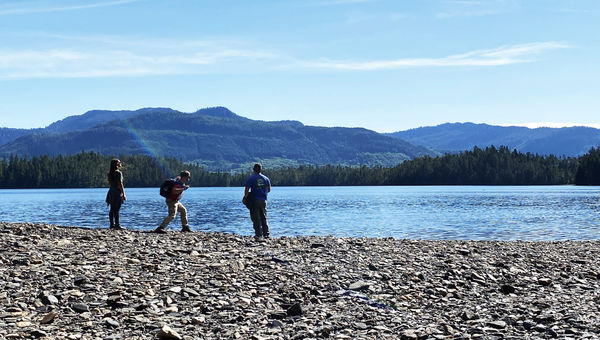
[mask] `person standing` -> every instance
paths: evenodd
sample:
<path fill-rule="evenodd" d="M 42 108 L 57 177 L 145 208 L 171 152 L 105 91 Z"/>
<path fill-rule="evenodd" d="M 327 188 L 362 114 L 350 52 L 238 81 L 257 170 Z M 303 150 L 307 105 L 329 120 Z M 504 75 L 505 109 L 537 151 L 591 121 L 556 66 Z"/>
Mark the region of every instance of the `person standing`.
<path fill-rule="evenodd" d="M 122 164 L 119 159 L 113 159 L 110 163 L 110 168 L 107 175 L 109 184 L 109 190 L 106 197 L 106 203 L 110 206 L 109 219 L 110 224 L 109 229 L 119 230 L 124 229 L 120 224 L 119 217 L 119 212 L 122 204 L 126 199 L 123 183 L 123 175 L 119 169 L 121 168 Z"/>
<path fill-rule="evenodd" d="M 157 233 L 166 233 L 167 226 L 176 216 L 178 211 L 180 214 L 182 227 L 181 232 L 191 232 L 188 222 L 187 215 L 187 210 L 179 200 L 181 199 L 183 192 L 189 188 L 185 183 L 189 180 L 191 175 L 189 171 L 182 171 L 179 176 L 175 180 L 175 182 L 171 188 L 169 194 L 166 198 L 166 204 L 168 208 L 168 216 L 164 218 L 159 227 L 153 231 Z"/>
<path fill-rule="evenodd" d="M 245 185 L 244 200 L 250 200 L 249 208 L 251 220 L 252 220 L 256 238 L 264 237 L 265 238 L 269 238 L 269 229 L 267 221 L 267 196 L 271 189 L 271 184 L 269 178 L 262 174 L 262 166 L 260 163 L 256 163 L 253 168 L 254 174 L 249 177 Z"/>

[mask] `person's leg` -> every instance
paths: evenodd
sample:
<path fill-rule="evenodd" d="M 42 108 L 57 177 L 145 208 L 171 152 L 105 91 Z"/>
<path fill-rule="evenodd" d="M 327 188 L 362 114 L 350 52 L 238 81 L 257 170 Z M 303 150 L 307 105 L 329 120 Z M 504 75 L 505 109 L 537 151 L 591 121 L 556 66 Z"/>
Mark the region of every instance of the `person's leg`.
<path fill-rule="evenodd" d="M 121 204 L 121 202 L 116 203 L 118 204 L 113 204 L 111 205 L 111 209 L 115 211 L 113 212 L 114 220 L 114 227 L 116 228 L 120 228 L 119 215 Z"/>
<path fill-rule="evenodd" d="M 187 217 L 187 210 L 184 205 L 179 202 L 177 202 L 177 210 L 180 214 L 182 229 L 181 231 L 191 231 L 189 225 Z"/>
<path fill-rule="evenodd" d="M 269 228 L 267 222 L 267 202 L 265 201 L 260 201 L 261 202 L 260 204 L 259 215 L 262 228 L 262 236 L 265 237 L 269 237 Z"/>
<path fill-rule="evenodd" d="M 109 213 L 109 217 L 110 227 L 108 228 L 114 228 L 115 224 L 114 223 L 114 211 L 113 206 L 111 203 Z"/>
<path fill-rule="evenodd" d="M 259 213 L 259 209 L 257 205 L 258 200 L 254 200 L 252 204 L 252 209 L 250 209 L 250 216 L 253 223 L 253 227 L 255 232 L 255 237 L 261 237 L 262 235 L 262 231 L 260 218 Z"/>
<path fill-rule="evenodd" d="M 165 231 L 165 230 L 167 226 L 176 216 L 176 201 L 168 199 L 166 199 L 166 204 L 168 208 L 168 214 L 164 219 L 160 225 L 156 230 L 157 231 Z"/>

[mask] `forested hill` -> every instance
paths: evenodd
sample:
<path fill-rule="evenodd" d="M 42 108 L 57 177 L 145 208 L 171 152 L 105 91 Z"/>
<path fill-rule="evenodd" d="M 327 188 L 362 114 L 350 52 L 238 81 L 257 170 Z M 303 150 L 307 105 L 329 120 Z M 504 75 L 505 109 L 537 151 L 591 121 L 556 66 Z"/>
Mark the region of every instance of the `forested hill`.
<path fill-rule="evenodd" d="M 385 166 L 394 165 L 402 161 L 425 155 L 438 155 L 429 149 L 361 128 L 334 128 L 307 126 L 295 121 L 284 121 L 268 122 L 251 120 L 237 115 L 223 107 L 202 109 L 193 113 L 184 113 L 169 109 L 150 109 L 107 113 L 103 111 L 90 111 L 84 115 L 66 119 L 49 126 L 45 132 L 25 135 L 0 147 L 0 157 L 8 157 L 12 154 L 21 156 L 60 155 L 70 155 L 85 151 L 92 151 L 106 155 L 126 155 L 145 154 L 154 156 L 171 157 L 185 161 L 196 162 L 212 170 L 247 168 L 247 162 L 262 161 L 267 166 L 293 166 L 301 164 L 321 165 L 326 164 Z M 120 117 L 107 121 L 108 117 Z"/>
<path fill-rule="evenodd" d="M 275 186 L 337 185 L 550 185 L 565 184 L 600 185 L 600 149 L 594 149 L 580 158 L 560 158 L 519 153 L 503 147 L 490 147 L 485 149 L 475 148 L 471 151 L 437 157 L 426 156 L 407 161 L 392 167 L 381 167 L 305 166 L 281 168 L 266 168 L 265 173 Z M 26 159 L 13 156 L 7 160 L 0 160 L 0 188 L 48 188 L 103 187 L 107 185 L 106 175 L 111 157 L 92 153 L 81 153 L 76 155 L 55 157 L 43 156 Z M 177 173 L 182 169 L 189 169 L 192 173 L 191 186 L 243 186 L 249 173 L 232 174 L 228 172 L 219 173 L 209 172 L 194 164 L 186 164 L 174 159 L 157 159 L 143 155 L 122 157 L 126 187 L 158 187 L 164 179 Z"/>
<path fill-rule="evenodd" d="M 6 128 L 2 127 L 4 128 L 0 128 L 0 146 L 5 144 L 27 134 L 38 133 L 43 131 L 43 129 L 22 129 L 10 128 Z"/>
<path fill-rule="evenodd" d="M 525 153 L 529 152 L 534 154 L 576 157 L 584 154 L 593 147 L 598 147 L 600 143 L 600 129 L 587 127 L 549 128 L 540 128 L 532 129 L 524 127 L 508 127 L 468 123 L 449 123 L 431 127 L 424 127 L 387 134 L 402 139 L 417 145 L 421 145 L 444 152 L 458 152 L 466 150 L 470 150 L 474 147 L 484 148 L 493 145 L 497 146 L 501 145 Z"/>

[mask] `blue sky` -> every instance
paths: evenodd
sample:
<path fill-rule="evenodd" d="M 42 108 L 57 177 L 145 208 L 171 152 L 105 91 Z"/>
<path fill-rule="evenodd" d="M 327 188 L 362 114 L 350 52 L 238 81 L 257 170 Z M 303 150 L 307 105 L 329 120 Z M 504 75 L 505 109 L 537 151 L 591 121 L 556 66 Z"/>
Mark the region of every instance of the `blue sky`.
<path fill-rule="evenodd" d="M 25 1 L 3 0 L 0 4 L 0 126 L 25 128 L 42 127 L 62 118 L 95 109 L 136 109 L 144 107 L 169 107 L 186 112 L 213 106 L 224 106 L 247 118 L 265 120 L 298 120 L 308 125 L 364 127 L 384 133 L 450 122 L 471 122 L 503 125 L 558 126 L 577 124 L 600 127 L 600 1 L 592 0 L 282 0 L 265 1 L 197 0 L 37 0 Z"/>

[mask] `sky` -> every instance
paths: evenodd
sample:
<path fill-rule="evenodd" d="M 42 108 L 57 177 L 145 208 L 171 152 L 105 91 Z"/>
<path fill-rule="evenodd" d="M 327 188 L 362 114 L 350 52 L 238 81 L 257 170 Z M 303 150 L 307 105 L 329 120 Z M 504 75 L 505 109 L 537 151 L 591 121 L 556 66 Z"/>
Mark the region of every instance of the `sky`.
<path fill-rule="evenodd" d="M 583 125 L 600 127 L 600 0 L 255 0 L 22 0 L 1 0 L 0 5 L 0 126 L 16 128 L 44 127 L 57 120 L 96 109 L 131 110 L 147 107 L 167 107 L 186 112 L 221 105 L 244 117 L 259 120 L 297 120 L 307 125 L 361 127 L 385 133 L 452 122 L 468 122 L 536 127 Z"/>

